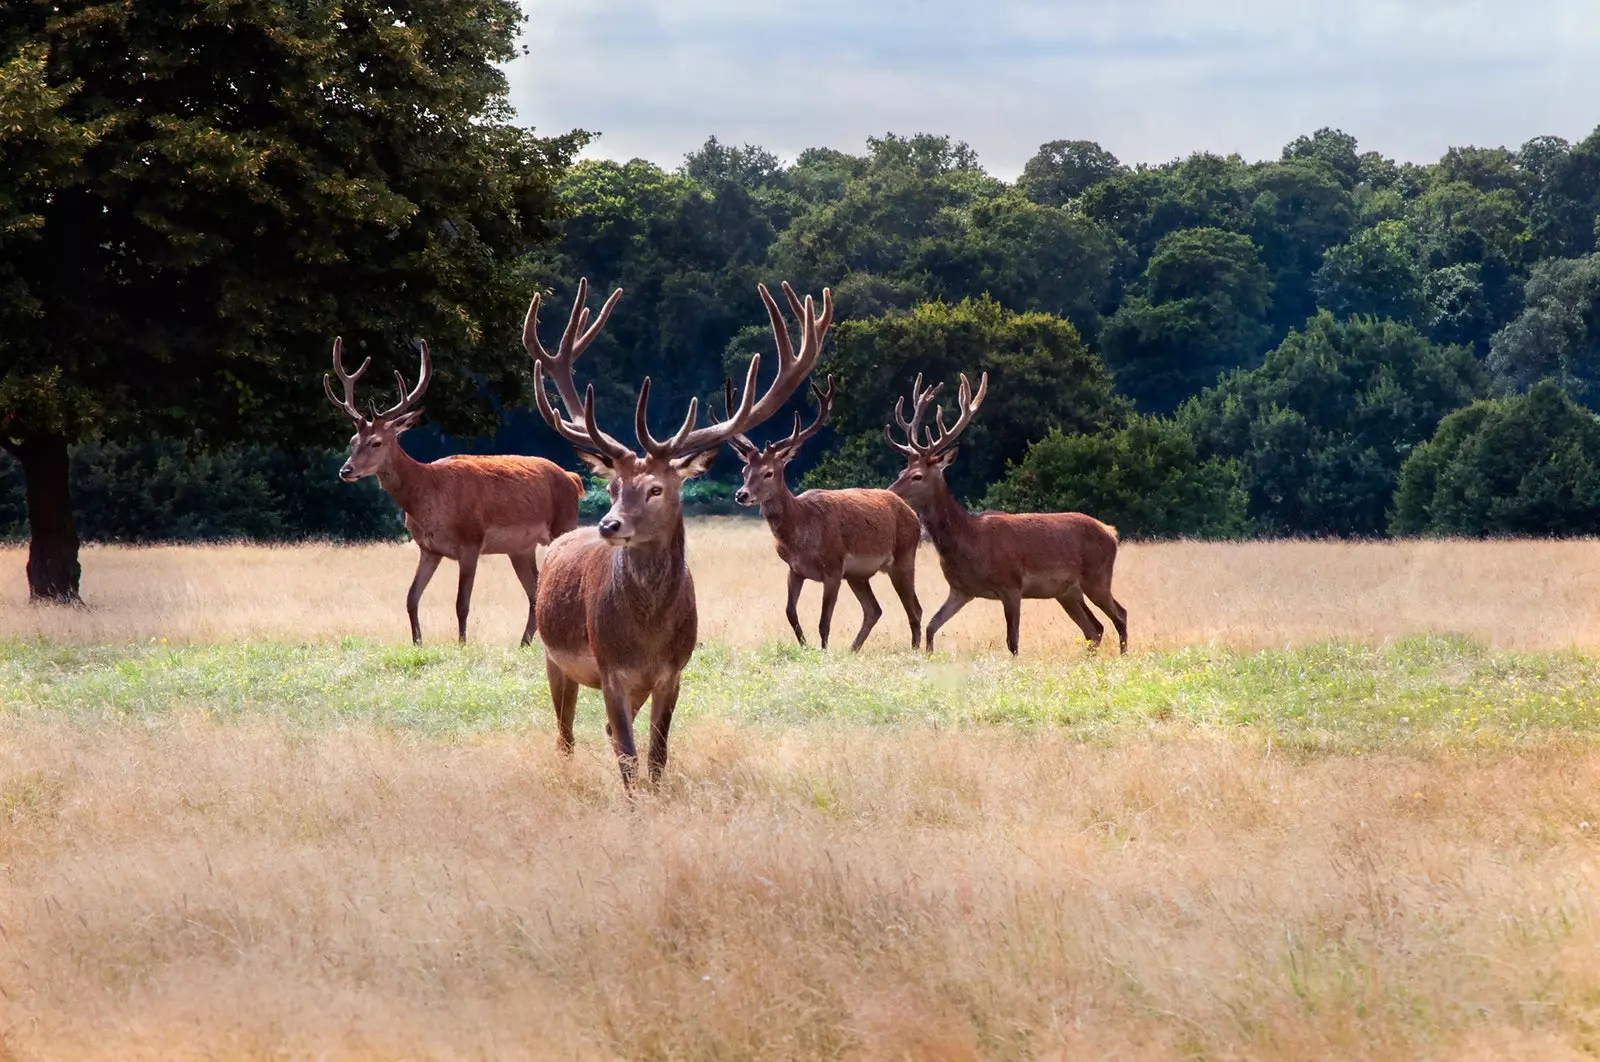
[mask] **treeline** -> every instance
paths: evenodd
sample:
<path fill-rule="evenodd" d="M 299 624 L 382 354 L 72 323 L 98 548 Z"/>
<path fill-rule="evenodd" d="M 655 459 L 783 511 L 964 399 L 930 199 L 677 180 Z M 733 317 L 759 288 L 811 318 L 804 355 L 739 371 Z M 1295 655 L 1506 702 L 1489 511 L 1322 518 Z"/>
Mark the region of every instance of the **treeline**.
<path fill-rule="evenodd" d="M 585 358 L 611 409 L 629 402 L 637 380 L 649 372 L 667 409 L 695 394 L 714 401 L 724 374 L 770 342 L 753 291 L 757 279 L 787 278 L 803 291 L 833 286 L 840 318 L 824 367 L 840 384 L 830 433 L 808 454 L 807 485 L 884 484 L 896 469 L 880 430 L 918 372 L 954 387 L 957 372 L 990 374 L 989 396 L 953 469 L 953 486 L 974 502 L 1001 509 L 1085 509 L 1137 536 L 1563 534 L 1600 528 L 1591 409 L 1600 399 L 1600 130 L 1578 144 L 1543 136 L 1516 148 L 1454 148 L 1432 165 L 1398 164 L 1328 128 L 1294 140 L 1271 162 L 1201 154 L 1162 165 L 1128 167 L 1092 142 L 1046 143 L 1012 184 L 988 176 L 968 146 L 939 135 L 870 139 L 863 155 L 813 148 L 786 165 L 762 148 L 709 141 L 671 172 L 646 162 L 579 162 L 558 183 L 574 214 L 538 259 L 556 293 L 569 292 L 578 277 L 627 289 L 606 336 Z"/>
<path fill-rule="evenodd" d="M 1046 143 L 1014 183 L 990 177 L 967 145 L 932 135 L 870 139 L 863 154 L 811 148 L 787 165 L 762 148 L 709 141 L 673 171 L 645 162 L 580 161 L 555 179 L 559 238 L 534 248 L 521 267 L 550 293 L 545 328 L 564 320 L 578 277 L 627 293 L 580 367 L 609 419 L 625 417 L 640 379 L 650 374 L 657 419 L 675 419 L 691 395 L 719 410 L 722 379 L 772 342 L 754 286 L 788 278 L 802 293 L 834 288 L 838 322 L 822 369 L 839 383 L 833 420 L 799 467 L 807 486 L 884 485 L 897 467 L 880 431 L 916 374 L 947 382 L 988 372 L 990 393 L 951 472 L 955 490 L 988 508 L 1088 510 L 1134 537 L 1178 536 L 1592 533 L 1600 524 L 1600 433 L 1591 411 L 1600 400 L 1600 130 L 1578 144 L 1541 136 L 1517 148 L 1455 148 L 1431 165 L 1398 164 L 1326 128 L 1293 141 L 1271 162 L 1201 154 L 1162 165 L 1128 167 L 1092 142 Z M 251 448 L 194 458 L 176 444 L 78 447 L 72 472 L 80 522 L 86 538 L 366 536 L 394 534 L 399 522 L 370 482 L 356 488 L 333 479 L 329 455 L 290 458 Z M 473 447 L 543 454 L 570 465 L 568 451 L 510 393 L 498 435 Z M 0 458 L 0 533 L 20 528 L 21 496 L 15 468 Z M 453 446 L 436 433 L 407 443 L 424 457 Z M 712 478 L 731 479 L 737 462 L 727 455 Z"/>

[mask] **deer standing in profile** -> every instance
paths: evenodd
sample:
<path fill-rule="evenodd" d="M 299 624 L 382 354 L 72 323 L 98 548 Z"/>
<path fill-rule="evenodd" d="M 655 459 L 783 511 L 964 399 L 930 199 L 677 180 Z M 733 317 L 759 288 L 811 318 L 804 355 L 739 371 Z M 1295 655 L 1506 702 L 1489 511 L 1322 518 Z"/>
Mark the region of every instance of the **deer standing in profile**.
<path fill-rule="evenodd" d="M 728 440 L 745 464 L 742 485 L 734 497 L 740 505 L 758 505 L 773 536 L 778 555 L 789 567 L 786 614 L 801 646 L 807 644 L 796 605 L 806 579 L 823 583 L 819 632 L 820 646 L 827 648 L 833 614 L 841 581 L 848 583 L 863 608 L 863 623 L 850 649 L 858 652 L 883 613 L 868 580 L 885 571 L 908 616 L 913 649 L 921 643 L 921 607 L 915 592 L 915 564 L 921 529 L 915 512 L 898 496 L 884 489 L 809 490 L 795 496 L 786 485 L 785 469 L 804 443 L 817 433 L 830 411 L 835 391 L 831 375 L 825 392 L 813 388 L 820 406 L 816 419 L 803 430 L 798 412 L 790 436 L 759 449 L 745 434 L 734 435 Z M 725 407 L 731 417 L 733 407 L 730 381 Z"/>
<path fill-rule="evenodd" d="M 802 306 L 786 282 L 783 289 L 801 318 L 801 347 L 796 354 L 777 305 L 763 284 L 758 288 L 772 322 L 779 370 L 770 388 L 755 400 L 761 355 L 751 358 L 740 403 L 720 422 L 698 428 L 699 400 L 691 398 L 683 424 L 667 440 L 658 440 L 648 428 L 649 377 L 642 382 L 636 401 L 634 428 L 642 455 L 602 430 L 596 421 L 592 383 L 581 400 L 572 376 L 573 362 L 597 331 L 622 290 L 613 291 L 594 326 L 589 325 L 586 281 L 580 281 L 572 312 L 555 355 L 546 350 L 537 337 L 538 294 L 533 297 L 524 326 L 524 344 L 534 362 L 535 398 L 545 422 L 576 447 L 579 458 L 608 484 L 612 507 L 597 525 L 570 532 L 554 542 L 547 553 L 537 601 L 537 627 L 544 645 L 548 680 L 557 720 L 559 749 L 570 754 L 578 687 L 602 690 L 610 736 L 626 789 L 630 791 L 638 763 L 632 725 L 646 698 L 651 699 L 649 779 L 655 785 L 665 765 L 671 719 L 679 695 L 680 675 L 696 647 L 697 615 L 693 581 L 687 565 L 680 489 L 686 481 L 707 471 L 724 442 L 770 418 L 805 380 L 814 366 L 832 319 L 831 293 L 824 288 L 820 317 L 809 295 Z M 556 411 L 545 390 L 546 373 L 553 381 L 566 414 Z"/>
<path fill-rule="evenodd" d="M 405 523 L 421 554 L 406 600 L 413 643 L 422 642 L 417 610 L 423 593 L 444 557 L 456 560 L 460 569 L 456 607 L 460 642 L 466 642 L 468 616 L 478 560 L 482 554 L 506 554 L 529 598 L 529 615 L 520 643 L 526 646 L 534 635 L 538 575 L 535 549 L 576 526 L 579 500 L 584 492 L 581 477 L 539 457 L 457 455 L 422 464 L 403 452 L 398 437 L 420 420 L 423 410 L 415 406 L 430 382 L 431 366 L 427 344 L 422 343 L 420 371 L 416 386 L 408 392 L 401 373 L 394 373 L 402 397 L 394 407 L 366 418 L 356 408 L 354 388 L 372 360 L 368 357 L 354 373 L 346 373 L 342 361 L 342 337 L 333 345 L 333 368 L 343 387 L 343 399 L 337 396 L 326 373 L 323 380 L 328 399 L 357 425 L 348 456 L 338 475 L 348 483 L 373 474 L 405 514 Z"/>
<path fill-rule="evenodd" d="M 935 633 L 973 598 L 999 599 L 1004 609 L 1009 651 L 1018 654 L 1021 601 L 1025 598 L 1054 598 L 1080 628 L 1093 649 L 1099 648 L 1105 628 L 1086 607 L 1085 596 L 1110 617 L 1118 633 L 1121 652 L 1127 649 L 1126 609 L 1113 598 L 1111 584 L 1118 543 L 1116 529 L 1082 513 L 1014 514 L 991 512 L 972 514 L 952 495 L 944 475 L 957 453 L 956 443 L 987 394 L 987 372 L 974 396 L 965 373 L 960 378 L 958 419 L 953 427 L 945 427 L 942 407 L 936 410 L 937 435 L 922 423 L 942 384 L 924 389 L 919 374 L 912 390 L 913 414 L 908 421 L 903 414 L 903 398 L 896 402 L 895 418 L 908 441 L 899 443 L 888 424 L 883 431 L 888 444 L 907 458 L 907 465 L 889 489 L 912 504 L 933 539 L 950 594 L 928 624 L 925 642 L 931 652 Z"/>

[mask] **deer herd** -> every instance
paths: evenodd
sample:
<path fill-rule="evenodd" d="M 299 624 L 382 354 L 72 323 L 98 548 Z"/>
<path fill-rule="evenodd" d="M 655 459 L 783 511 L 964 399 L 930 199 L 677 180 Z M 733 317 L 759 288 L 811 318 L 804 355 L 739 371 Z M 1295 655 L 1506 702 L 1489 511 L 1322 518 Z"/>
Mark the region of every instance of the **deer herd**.
<path fill-rule="evenodd" d="M 404 454 L 398 436 L 418 421 L 432 366 L 425 342 L 414 388 L 396 371 L 400 402 L 366 417 L 356 407 L 354 388 L 372 360 L 346 373 L 340 338 L 333 343 L 333 369 L 344 390 L 342 399 L 324 376 L 326 395 L 357 427 L 339 477 L 349 483 L 372 474 L 400 507 L 421 555 L 406 600 L 413 641 L 421 642 L 418 601 L 444 557 L 458 561 L 457 634 L 463 643 L 478 560 L 483 554 L 507 554 L 530 602 L 523 646 L 537 633 L 542 642 L 560 750 L 571 753 L 578 687 L 601 690 L 609 737 L 629 792 L 638 766 L 633 724 L 646 699 L 650 700 L 649 782 L 656 784 L 666 763 L 668 735 L 683 672 L 697 643 L 696 596 L 686 558 L 681 493 L 684 482 L 707 472 L 726 443 L 745 463 L 737 502 L 758 507 L 789 570 L 786 615 L 802 647 L 807 643 L 796 605 L 806 579 L 823 584 L 818 641 L 826 649 L 840 583 L 847 583 L 861 604 L 864 620 L 850 647 L 859 651 L 883 613 L 868 580 L 885 572 L 906 613 L 913 647 L 932 649 L 936 632 L 974 597 L 1001 601 L 1009 651 L 1018 654 L 1021 600 L 1053 597 L 1097 649 L 1105 631 L 1085 599 L 1111 618 L 1122 652 L 1127 650 L 1126 610 L 1111 594 L 1117 539 L 1114 528 L 1081 513 L 1017 514 L 968 512 L 944 481 L 959 440 L 988 393 L 987 373 L 974 390 L 962 374 L 953 426 L 934 403 L 944 385 L 913 384 L 909 419 L 902 398 L 893 411 L 903 442 L 885 425 L 885 441 L 907 460 L 891 487 L 790 492 L 784 470 L 832 411 L 834 380 L 817 389 L 818 415 L 804 429 L 797 413 L 789 436 L 758 447 L 747 434 L 773 416 L 809 379 L 834 318 L 831 292 L 801 300 L 786 281 L 781 288 L 800 331 L 797 351 L 779 304 L 764 284 L 757 286 L 772 325 L 777 360 L 775 379 L 757 396 L 762 356 L 752 356 L 739 396 L 727 381 L 722 419 L 700 425 L 700 401 L 692 397 L 680 426 L 663 440 L 649 428 L 649 377 L 638 388 L 634 414 L 635 448 L 600 427 L 592 383 L 580 395 L 572 366 L 601 331 L 622 293 L 619 287 L 592 316 L 582 279 L 568 321 L 553 354 L 536 334 L 540 296 L 534 295 L 523 325 L 523 344 L 532 361 L 537 409 L 550 428 L 574 446 L 579 462 L 607 485 L 611 507 L 594 526 L 577 527 L 582 477 L 540 457 L 458 455 L 423 464 Z M 950 590 L 924 631 L 915 585 L 916 553 L 925 528 Z M 559 409 L 546 391 L 546 377 L 555 386 Z M 540 546 L 546 547 L 542 575 L 535 559 Z"/>

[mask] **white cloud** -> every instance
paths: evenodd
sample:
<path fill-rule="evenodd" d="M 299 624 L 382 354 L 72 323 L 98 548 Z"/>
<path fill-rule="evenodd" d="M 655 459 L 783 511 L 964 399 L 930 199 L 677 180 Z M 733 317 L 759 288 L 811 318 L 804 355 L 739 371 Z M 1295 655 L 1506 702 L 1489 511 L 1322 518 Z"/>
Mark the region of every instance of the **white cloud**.
<path fill-rule="evenodd" d="M 615 159 L 641 156 L 671 167 L 712 133 L 725 141 L 758 143 L 788 158 L 809 145 L 860 151 L 868 135 L 939 131 L 970 142 L 993 173 L 1012 177 L 1043 140 L 1093 138 L 1126 161 L 1159 161 L 1202 149 L 1271 158 L 1292 137 L 1328 124 L 1356 135 L 1364 145 L 1407 160 L 1431 160 L 1452 144 L 1516 145 L 1540 133 L 1580 138 L 1600 123 L 1600 10 L 1569 0 L 1526 0 L 1517 7 L 1477 0 L 1237 0 L 1225 6 L 1186 0 L 1013 0 L 975 4 L 938 0 L 831 0 L 803 5 L 762 0 L 527 0 L 529 55 L 511 66 L 512 99 L 523 119 L 549 132 L 581 126 L 603 134 L 590 153 Z"/>

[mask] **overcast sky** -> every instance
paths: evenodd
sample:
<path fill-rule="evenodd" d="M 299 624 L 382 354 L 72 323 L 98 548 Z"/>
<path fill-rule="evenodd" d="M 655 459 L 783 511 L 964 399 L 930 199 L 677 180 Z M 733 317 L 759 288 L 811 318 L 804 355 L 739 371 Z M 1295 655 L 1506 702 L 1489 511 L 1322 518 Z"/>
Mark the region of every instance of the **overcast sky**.
<path fill-rule="evenodd" d="M 761 144 L 788 160 L 806 146 L 829 146 L 860 153 L 869 134 L 939 132 L 970 142 L 991 174 L 1012 179 L 1041 142 L 1063 138 L 1096 140 L 1127 162 L 1159 162 L 1200 149 L 1271 158 L 1293 136 L 1329 124 L 1400 160 L 1432 161 L 1450 144 L 1517 145 L 1539 133 L 1579 139 L 1600 123 L 1600 5 L 1590 0 L 1153 0 L 977 0 L 826 0 L 816 3 L 757 0 L 522 0 L 531 18 L 523 41 L 531 51 L 511 68 L 512 97 L 522 120 L 551 133 L 580 126 L 603 134 L 588 154 L 608 158 L 644 157 L 670 168 L 713 133 L 726 142 Z"/>

